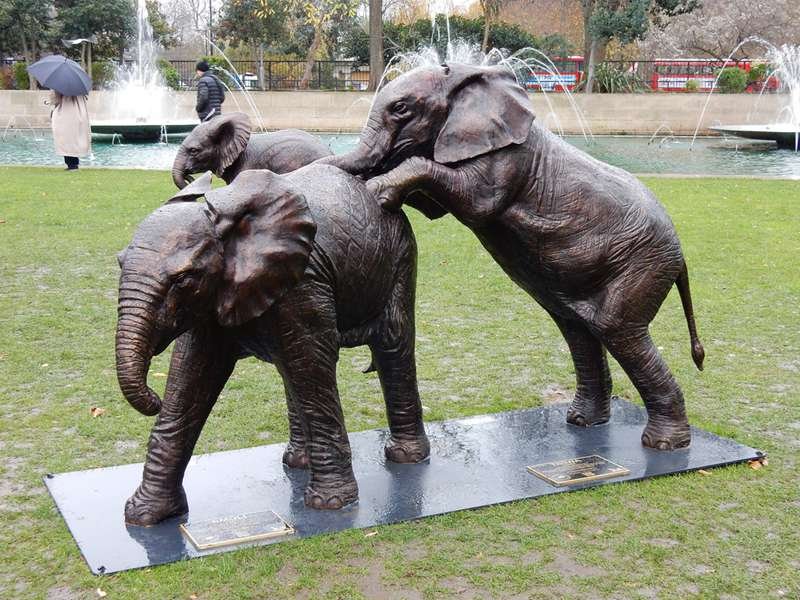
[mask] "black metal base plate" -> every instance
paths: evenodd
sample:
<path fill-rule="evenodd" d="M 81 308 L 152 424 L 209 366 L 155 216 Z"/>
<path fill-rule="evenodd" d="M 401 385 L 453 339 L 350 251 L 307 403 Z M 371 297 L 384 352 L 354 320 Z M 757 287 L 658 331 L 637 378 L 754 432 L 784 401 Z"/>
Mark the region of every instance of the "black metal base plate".
<path fill-rule="evenodd" d="M 362 528 L 596 486 L 743 462 L 760 457 L 757 450 L 693 427 L 691 447 L 667 453 L 643 448 L 639 439 L 647 418 L 643 408 L 614 398 L 610 423 L 586 429 L 565 424 L 566 404 L 426 424 L 431 443 L 431 460 L 415 465 L 400 465 L 384 461 L 383 446 L 389 432 L 383 429 L 350 434 L 355 473 L 360 491 L 360 501 L 339 511 L 318 511 L 305 507 L 302 499 L 308 473 L 282 467 L 283 443 L 195 456 L 187 469 L 185 484 L 190 510 L 188 517 L 193 523 L 273 510 L 294 529 L 293 534 L 199 551 L 178 530 L 187 517 L 170 520 L 150 528 L 125 526 L 123 515 L 124 503 L 140 483 L 141 463 L 46 476 L 46 484 L 93 574 L 101 574 L 167 563 L 253 545 L 268 544 L 354 528 Z M 559 488 L 528 472 L 527 466 L 597 454 L 630 470 L 629 474 Z"/>

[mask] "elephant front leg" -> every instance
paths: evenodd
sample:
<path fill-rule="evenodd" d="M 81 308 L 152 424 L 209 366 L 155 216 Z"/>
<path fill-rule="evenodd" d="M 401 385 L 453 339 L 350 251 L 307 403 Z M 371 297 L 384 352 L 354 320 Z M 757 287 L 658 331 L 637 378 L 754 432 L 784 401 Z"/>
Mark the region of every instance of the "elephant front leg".
<path fill-rule="evenodd" d="M 507 180 L 513 180 L 517 172 L 514 168 L 498 172 L 497 166 L 486 161 L 459 168 L 451 168 L 424 158 L 414 157 L 408 159 L 396 168 L 367 182 L 368 189 L 375 194 L 381 207 L 387 210 L 396 210 L 401 207 L 404 199 L 411 193 L 419 190 L 428 194 L 460 221 L 471 227 L 483 226 L 501 212 L 508 202 Z"/>
<path fill-rule="evenodd" d="M 185 470 L 205 421 L 232 371 L 235 361 L 224 343 L 211 333 L 192 330 L 178 338 L 173 351 L 163 405 L 150 436 L 141 485 L 125 504 L 125 520 L 127 524 L 149 526 L 171 517 L 187 513 L 188 506 L 182 483 Z"/>
<path fill-rule="evenodd" d="M 577 426 L 586 427 L 607 422 L 610 417 L 610 402 L 612 386 L 612 380 L 605 350 L 600 341 L 581 323 L 577 321 L 567 320 L 551 314 L 562 333 L 569 347 L 575 369 L 577 386 L 575 396 L 567 414 L 567 422 Z"/>

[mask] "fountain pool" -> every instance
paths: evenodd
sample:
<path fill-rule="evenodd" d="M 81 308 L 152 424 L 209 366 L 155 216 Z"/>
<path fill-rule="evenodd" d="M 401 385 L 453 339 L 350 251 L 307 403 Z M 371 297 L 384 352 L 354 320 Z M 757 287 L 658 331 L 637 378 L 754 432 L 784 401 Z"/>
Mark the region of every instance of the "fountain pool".
<path fill-rule="evenodd" d="M 660 140 L 634 136 L 595 136 L 594 141 L 588 141 L 582 136 L 564 136 L 567 141 L 599 159 L 637 174 L 656 174 L 769 177 L 793 178 L 800 179 L 800 153 L 779 149 L 772 143 L 750 142 L 728 138 L 698 138 L 691 150 L 691 138 L 669 136 Z M 144 143 L 134 144 L 93 141 L 93 159 L 84 162 L 85 166 L 139 168 L 169 170 L 181 139 L 170 137 L 170 143 Z M 24 165 L 63 166 L 59 157 L 53 153 L 52 138 L 48 130 L 17 130 L 0 141 L 0 165 Z M 320 138 L 336 153 L 346 152 L 354 146 L 358 138 L 357 134 L 319 134 Z"/>

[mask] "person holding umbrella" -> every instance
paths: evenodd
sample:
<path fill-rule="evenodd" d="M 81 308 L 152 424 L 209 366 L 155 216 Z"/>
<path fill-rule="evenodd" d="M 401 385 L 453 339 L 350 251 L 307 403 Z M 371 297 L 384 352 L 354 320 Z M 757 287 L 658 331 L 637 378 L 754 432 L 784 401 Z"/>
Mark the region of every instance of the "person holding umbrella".
<path fill-rule="evenodd" d="M 51 55 L 28 67 L 28 72 L 38 80 L 42 86 L 52 89 L 49 102 L 52 107 L 51 122 L 56 153 L 64 157 L 68 172 L 78 170 L 79 157 L 88 155 L 91 149 L 89 118 L 87 102 L 89 92 L 91 88 L 91 79 L 76 62 L 59 55 Z"/>

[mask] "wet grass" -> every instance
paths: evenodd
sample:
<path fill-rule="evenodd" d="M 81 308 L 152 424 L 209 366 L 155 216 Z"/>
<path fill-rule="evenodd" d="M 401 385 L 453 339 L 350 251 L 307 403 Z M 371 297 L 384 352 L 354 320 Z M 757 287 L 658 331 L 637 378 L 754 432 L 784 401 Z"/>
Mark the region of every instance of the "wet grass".
<path fill-rule="evenodd" d="M 769 466 L 757 471 L 743 466 L 601 488 L 379 528 L 373 537 L 354 531 L 100 578 L 91 576 L 41 481 L 42 474 L 141 461 L 151 420 L 135 414 L 118 392 L 113 362 L 117 267 L 115 253 L 127 243 L 137 222 L 172 192 L 167 173 L 89 170 L 76 173 L 37 168 L 0 168 L 0 457 L 0 545 L 0 598 L 95 597 L 98 586 L 114 598 L 310 598 L 449 597 L 743 598 L 797 597 L 800 592 L 800 442 L 800 273 L 800 182 L 660 179 L 647 181 L 667 206 L 679 230 L 689 262 L 699 330 L 707 351 L 706 371 L 698 374 L 690 360 L 688 336 L 676 293 L 670 295 L 653 326 L 653 334 L 684 389 L 692 423 L 769 452 Z M 432 223 L 413 215 L 420 252 L 418 303 L 418 354 L 420 385 L 428 421 L 512 409 L 569 398 L 574 376 L 566 346 L 545 313 L 507 279 L 468 231 L 449 218 Z M 271 366 L 242 360 L 199 441 L 198 453 L 285 441 L 287 429 L 281 382 Z M 368 354 L 360 349 L 342 352 L 339 383 L 351 432 L 385 425 L 377 378 L 359 374 Z M 636 400 L 633 387 L 614 364 L 615 393 Z M 155 360 L 150 379 L 162 390 L 167 357 Z M 107 410 L 97 419 L 89 415 L 93 405 Z"/>

